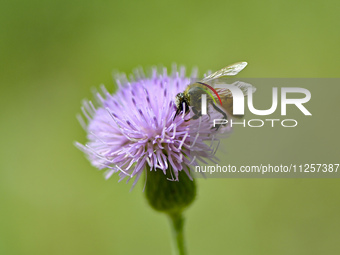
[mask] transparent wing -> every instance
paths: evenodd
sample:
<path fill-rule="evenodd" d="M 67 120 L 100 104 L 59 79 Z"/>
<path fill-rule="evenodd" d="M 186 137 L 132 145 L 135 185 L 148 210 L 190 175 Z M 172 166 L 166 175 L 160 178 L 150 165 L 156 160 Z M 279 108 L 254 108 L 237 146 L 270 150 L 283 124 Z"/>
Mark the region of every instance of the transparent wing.
<path fill-rule="evenodd" d="M 232 76 L 236 75 L 241 71 L 247 66 L 247 62 L 239 62 L 234 64 L 233 64 L 221 69 L 222 70 L 216 71 L 217 72 L 211 74 L 203 79 L 202 82 L 206 82 L 223 77 L 224 76 Z"/>
<path fill-rule="evenodd" d="M 256 90 L 256 88 L 252 85 L 248 83 L 240 81 L 237 81 L 231 84 L 223 83 L 216 83 L 215 85 L 215 89 L 221 98 L 224 97 L 232 97 L 232 94 L 230 90 L 226 88 L 216 88 L 219 84 L 226 85 L 231 85 L 239 88 L 243 92 L 244 96 L 247 96 L 248 93 L 247 92 L 249 88 L 253 94 Z"/>

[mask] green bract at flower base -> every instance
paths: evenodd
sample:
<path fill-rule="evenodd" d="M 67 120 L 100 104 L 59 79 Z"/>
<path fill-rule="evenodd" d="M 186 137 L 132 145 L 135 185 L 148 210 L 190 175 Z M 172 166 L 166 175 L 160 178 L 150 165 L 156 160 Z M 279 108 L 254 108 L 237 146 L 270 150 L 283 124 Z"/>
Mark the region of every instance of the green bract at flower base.
<path fill-rule="evenodd" d="M 188 177 L 184 171 L 179 171 L 179 177 L 180 181 L 168 181 L 172 176 L 165 175 L 163 171 L 160 170 L 156 171 L 150 171 L 147 168 L 147 178 L 145 190 L 145 195 L 150 206 L 157 211 L 165 213 L 169 216 L 174 240 L 175 254 L 182 255 L 186 254 L 183 230 L 184 221 L 182 213 L 194 200 L 196 196 L 196 182 Z M 167 171 L 168 174 L 171 171 Z"/>
<path fill-rule="evenodd" d="M 145 194 L 148 201 L 151 207 L 156 210 L 162 212 L 169 214 L 173 214 L 180 213 L 188 206 L 194 201 L 196 194 L 196 187 L 195 180 L 190 180 L 188 176 L 182 171 L 179 172 L 179 181 L 170 181 L 169 178 L 171 178 L 168 173 L 166 176 L 163 171 L 160 170 L 156 171 L 147 171 L 147 178 L 145 190 Z"/>

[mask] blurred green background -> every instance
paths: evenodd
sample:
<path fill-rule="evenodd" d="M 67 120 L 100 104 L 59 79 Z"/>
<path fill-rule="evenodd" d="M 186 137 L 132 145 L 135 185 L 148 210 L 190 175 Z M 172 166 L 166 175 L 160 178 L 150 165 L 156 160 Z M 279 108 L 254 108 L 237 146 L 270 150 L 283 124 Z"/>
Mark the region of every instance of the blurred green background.
<path fill-rule="evenodd" d="M 130 193 L 130 186 L 117 182 L 117 175 L 106 182 L 101 173 L 92 168 L 81 153 L 71 144 L 76 140 L 85 143 L 85 135 L 75 117 L 82 99 L 91 96 L 91 88 L 103 83 L 113 92 L 114 86 L 111 77 L 112 69 L 129 72 L 135 67 L 163 64 L 169 67 L 173 61 L 190 67 L 198 66 L 201 71 L 217 69 L 236 61 L 248 61 L 249 65 L 242 75 L 248 77 L 339 77 L 339 24 L 340 1 L 174 1 L 47 1 L 1 0 L 0 5 L 0 82 L 1 86 L 0 111 L 0 205 L 0 255 L 75 254 L 171 254 L 170 233 L 167 218 L 147 207 L 142 192 L 142 182 Z M 333 179 L 199 179 L 199 197 L 187 213 L 186 233 L 190 254 L 339 254 L 340 180 Z M 244 142 L 234 137 L 230 145 Z M 339 143 L 330 145 L 332 150 L 337 149 Z M 240 154 L 234 157 L 246 157 Z"/>

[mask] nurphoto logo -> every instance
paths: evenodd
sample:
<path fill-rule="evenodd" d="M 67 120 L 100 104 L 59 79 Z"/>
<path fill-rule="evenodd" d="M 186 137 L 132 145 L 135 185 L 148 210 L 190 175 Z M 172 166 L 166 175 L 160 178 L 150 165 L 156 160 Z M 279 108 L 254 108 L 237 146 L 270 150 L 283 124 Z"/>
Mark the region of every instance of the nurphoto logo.
<path fill-rule="evenodd" d="M 258 116 L 268 116 L 276 112 L 280 101 L 280 112 L 281 116 L 287 116 L 287 105 L 294 105 L 306 116 L 310 116 L 312 115 L 304 105 L 306 103 L 311 100 L 311 93 L 308 89 L 296 87 L 282 87 L 280 91 L 280 96 L 279 98 L 277 86 L 272 88 L 272 103 L 270 108 L 260 110 L 255 108 L 253 104 L 253 94 L 255 90 L 253 86 L 248 86 L 246 93 L 239 88 L 241 87 L 234 84 L 216 84 L 214 88 L 229 90 L 232 95 L 232 115 L 237 117 L 245 115 L 245 95 L 247 98 L 247 105 L 250 112 Z M 220 119 L 213 119 L 213 126 L 230 124 L 230 126 L 237 125 L 241 125 L 244 127 L 261 127 L 268 123 L 273 128 L 278 121 L 283 127 L 295 127 L 298 125 L 298 121 L 294 119 L 272 119 L 268 118 L 264 119 L 251 119 L 247 121 L 245 119 L 241 121 L 232 119 L 222 118 Z M 201 94 L 201 115 L 207 115 L 208 109 L 207 94 Z M 289 98 L 289 93 L 301 94 L 303 98 Z M 217 91 L 213 88 L 209 86 L 210 91 L 211 90 L 217 95 Z"/>

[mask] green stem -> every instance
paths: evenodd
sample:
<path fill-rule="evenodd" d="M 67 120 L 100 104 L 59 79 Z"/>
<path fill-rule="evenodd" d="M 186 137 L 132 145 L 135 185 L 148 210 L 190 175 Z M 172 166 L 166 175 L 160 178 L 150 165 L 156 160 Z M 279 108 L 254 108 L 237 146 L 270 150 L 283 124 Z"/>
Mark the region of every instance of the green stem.
<path fill-rule="evenodd" d="M 172 231 L 173 241 L 174 251 L 174 255 L 186 255 L 187 253 L 185 247 L 184 238 L 183 227 L 184 223 L 184 219 L 182 215 L 183 214 L 179 212 L 177 213 L 169 214 L 170 218 L 171 229 Z"/>

